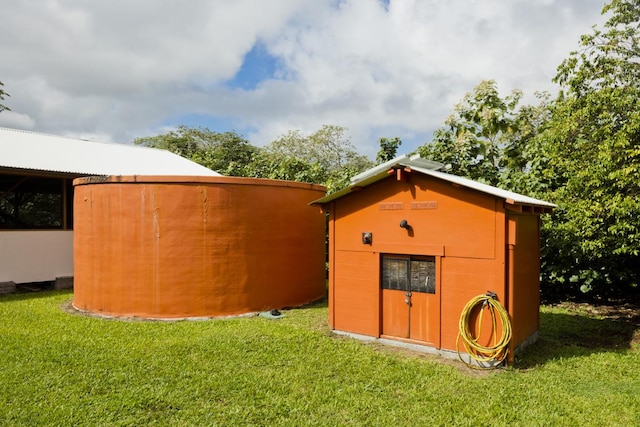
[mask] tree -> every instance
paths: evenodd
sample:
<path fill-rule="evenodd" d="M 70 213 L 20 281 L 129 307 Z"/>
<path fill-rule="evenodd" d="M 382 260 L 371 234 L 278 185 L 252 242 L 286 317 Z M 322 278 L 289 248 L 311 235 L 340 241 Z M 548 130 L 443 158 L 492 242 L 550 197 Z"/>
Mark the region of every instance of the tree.
<path fill-rule="evenodd" d="M 244 170 L 244 175 L 249 177 L 275 179 L 312 183 L 325 184 L 326 178 L 326 171 L 317 163 L 310 163 L 294 157 L 277 153 L 270 153 L 265 150 L 260 150 L 253 158 L 251 163 L 247 165 Z"/>
<path fill-rule="evenodd" d="M 348 138 L 344 136 L 345 129 L 338 126 L 324 126 L 314 134 L 304 135 L 298 130 L 288 132 L 263 148 L 256 147 L 234 132 L 214 132 L 206 128 L 192 128 L 181 125 L 176 129 L 161 135 L 138 138 L 133 141 L 135 144 L 167 150 L 192 160 L 224 175 L 289 180 L 321 184 L 326 186 L 332 191 L 341 188 L 348 183 L 350 177 L 370 167 L 372 163 L 365 157 L 358 154 Z"/>
<path fill-rule="evenodd" d="M 181 125 L 165 134 L 149 137 L 136 138 L 133 143 L 155 148 L 165 149 L 189 159 L 227 176 L 244 176 L 246 167 L 253 161 L 253 156 L 259 151 L 246 140 L 233 131 L 221 133 L 212 131 L 206 128 L 192 128 Z"/>
<path fill-rule="evenodd" d="M 451 165 L 451 173 L 467 177 L 494 185 L 499 183 L 502 170 L 509 161 L 505 156 L 512 155 L 523 150 L 514 146 L 511 138 L 518 120 L 518 105 L 522 95 L 521 91 L 515 90 L 504 98 L 500 97 L 495 81 L 487 80 L 480 83 L 471 93 L 467 93 L 461 102 L 455 106 L 453 114 L 446 119 L 444 126 L 434 132 L 434 141 L 417 148 L 421 156 Z"/>
<path fill-rule="evenodd" d="M 369 163 L 366 157 L 359 155 L 350 140 L 345 135 L 346 128 L 333 125 L 323 125 L 319 130 L 309 135 L 305 135 L 299 130 L 290 131 L 275 140 L 265 148 L 268 152 L 286 155 L 311 163 L 316 163 L 329 172 L 338 170 L 350 164 L 358 164 Z"/>
<path fill-rule="evenodd" d="M 640 77 L 640 33 L 638 32 L 640 16 L 640 0 L 614 0 L 604 6 L 601 14 L 613 13 L 604 26 L 603 31 L 593 26 L 593 33 L 581 36 L 580 50 L 572 52 L 568 58 L 559 66 L 555 80 L 562 85 L 573 96 L 578 97 L 598 90 L 625 87 L 637 87 Z"/>
<path fill-rule="evenodd" d="M 5 92 L 2 88 L 4 85 L 0 80 L 0 101 L 4 101 L 5 97 L 11 96 Z M 11 111 L 10 110 L 10 108 L 2 104 L 0 104 L 0 112 L 7 110 Z"/>
<path fill-rule="evenodd" d="M 545 166 L 533 173 L 552 177 L 545 196 L 559 205 L 552 220 L 544 222 L 543 237 L 546 244 L 543 259 L 544 282 L 569 289 L 578 288 L 585 292 L 604 294 L 625 292 L 640 283 L 640 154 L 640 0 L 615 0 L 604 6 L 603 13 L 613 13 L 602 30 L 594 27 L 592 34 L 582 36 L 579 50 L 573 53 L 560 65 L 555 79 L 563 89 L 561 96 L 553 103 L 550 122 L 540 137 L 541 156 L 547 159 Z"/>
<path fill-rule="evenodd" d="M 544 190 L 550 187 L 554 177 L 548 173 L 547 159 L 542 151 L 539 135 L 548 127 L 551 114 L 552 101 L 548 92 L 536 92 L 535 95 L 538 100 L 538 104 L 521 106 L 512 121 L 507 135 L 508 139 L 501 153 L 499 187 L 529 195 L 534 196 L 543 194 Z"/>
<path fill-rule="evenodd" d="M 389 138 L 383 138 L 385 137 L 379 139 L 380 150 L 378 151 L 376 159 L 376 163 L 379 164 L 389 161 L 395 158 L 397 154 L 397 149 L 402 143 L 399 137 Z"/>
<path fill-rule="evenodd" d="M 300 166 L 299 162 L 306 164 L 309 171 L 308 176 L 313 178 L 315 183 L 326 185 L 330 192 L 337 190 L 348 184 L 350 177 L 369 168 L 373 165 L 366 157 L 359 154 L 348 138 L 344 134 L 346 130 L 344 127 L 332 125 L 323 125 L 321 129 L 309 135 L 304 135 L 300 130 L 290 131 L 275 140 L 264 148 L 267 156 L 273 162 L 278 162 L 282 165 L 296 164 Z M 295 163 L 287 159 L 296 159 Z"/>

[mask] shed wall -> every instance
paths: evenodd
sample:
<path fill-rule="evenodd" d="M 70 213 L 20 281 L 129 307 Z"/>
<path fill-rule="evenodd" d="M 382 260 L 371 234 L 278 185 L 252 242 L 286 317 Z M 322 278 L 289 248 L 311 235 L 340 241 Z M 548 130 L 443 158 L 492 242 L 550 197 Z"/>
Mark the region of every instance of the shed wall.
<path fill-rule="evenodd" d="M 378 337 L 380 333 L 380 254 L 432 255 L 440 257 L 440 287 L 436 291 L 440 299 L 440 316 L 441 348 L 454 350 L 460 313 L 470 299 L 489 290 L 496 292 L 501 303 L 506 304 L 506 218 L 502 200 L 479 192 L 460 187 L 424 175 L 403 173 L 407 182 L 399 181 L 395 175 L 336 200 L 331 204 L 332 233 L 333 243 L 330 255 L 330 269 L 334 270 L 330 277 L 330 313 L 333 329 Z M 372 241 L 370 245 L 362 243 L 362 232 L 372 232 Z M 404 229 L 398 225 L 405 219 L 412 228 Z"/>
<path fill-rule="evenodd" d="M 509 230 L 508 248 L 509 254 L 509 312 L 512 318 L 513 337 L 512 343 L 514 347 L 523 342 L 530 336 L 539 330 L 539 316 L 540 294 L 539 284 L 540 270 L 540 219 L 539 215 L 515 214 L 508 215 Z"/>

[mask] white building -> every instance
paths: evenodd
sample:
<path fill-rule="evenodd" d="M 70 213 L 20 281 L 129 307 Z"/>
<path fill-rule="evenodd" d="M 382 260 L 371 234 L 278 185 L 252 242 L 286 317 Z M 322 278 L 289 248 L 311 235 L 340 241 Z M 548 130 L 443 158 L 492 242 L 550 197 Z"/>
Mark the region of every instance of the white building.
<path fill-rule="evenodd" d="M 57 278 L 73 276 L 73 179 L 84 176 L 135 175 L 218 176 L 218 173 L 168 151 L 132 145 L 93 142 L 4 128 L 0 128 L 0 284 L 43 282 L 53 281 Z"/>

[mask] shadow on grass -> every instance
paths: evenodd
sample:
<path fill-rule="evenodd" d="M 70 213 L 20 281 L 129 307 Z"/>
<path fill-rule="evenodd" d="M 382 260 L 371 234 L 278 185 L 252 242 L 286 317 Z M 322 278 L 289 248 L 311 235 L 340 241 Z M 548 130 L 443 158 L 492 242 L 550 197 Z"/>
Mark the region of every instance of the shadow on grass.
<path fill-rule="evenodd" d="M 324 296 L 318 299 L 302 305 L 301 306 L 293 307 L 287 307 L 284 309 L 293 309 L 293 310 L 297 309 L 318 308 L 328 308 L 328 297 L 329 296 L 325 295 Z"/>
<path fill-rule="evenodd" d="M 586 356 L 596 353 L 625 351 L 640 342 L 640 324 L 638 316 L 626 319 L 597 318 L 585 313 L 571 313 L 541 312 L 540 336 L 537 342 L 525 349 L 523 353 L 516 358 L 515 369 L 526 369 L 541 365 L 553 360 L 575 357 Z"/>
<path fill-rule="evenodd" d="M 0 295 L 0 301 L 20 301 L 36 299 L 45 298 L 51 297 L 52 295 L 65 294 L 73 295 L 73 290 L 71 289 L 58 290 L 52 289 L 42 288 L 42 289 L 26 291 L 22 290 L 18 290 L 17 292 L 8 294 Z"/>

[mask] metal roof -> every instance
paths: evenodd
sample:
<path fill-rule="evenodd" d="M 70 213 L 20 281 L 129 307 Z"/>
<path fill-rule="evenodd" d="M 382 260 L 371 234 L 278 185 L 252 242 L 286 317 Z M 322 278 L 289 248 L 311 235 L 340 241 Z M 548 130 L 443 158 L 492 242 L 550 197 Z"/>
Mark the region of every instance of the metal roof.
<path fill-rule="evenodd" d="M 175 175 L 198 176 L 221 176 L 218 173 L 187 159 L 165 150 L 125 144 L 95 142 L 0 127 L 0 168 L 7 168 L 62 173 L 78 175 Z"/>
<path fill-rule="evenodd" d="M 510 205 L 521 205 L 540 208 L 544 211 L 556 208 L 555 204 L 533 198 L 517 193 L 474 181 L 466 178 L 444 172 L 439 170 L 445 168 L 444 164 L 420 158 L 418 155 L 412 156 L 403 155 L 385 163 L 377 166 L 351 178 L 350 185 L 341 190 L 314 201 L 310 204 L 317 205 L 324 204 L 344 196 L 355 190 L 360 189 L 383 179 L 389 176 L 388 170 L 402 167 L 407 167 L 416 172 L 471 189 L 503 199 Z"/>

